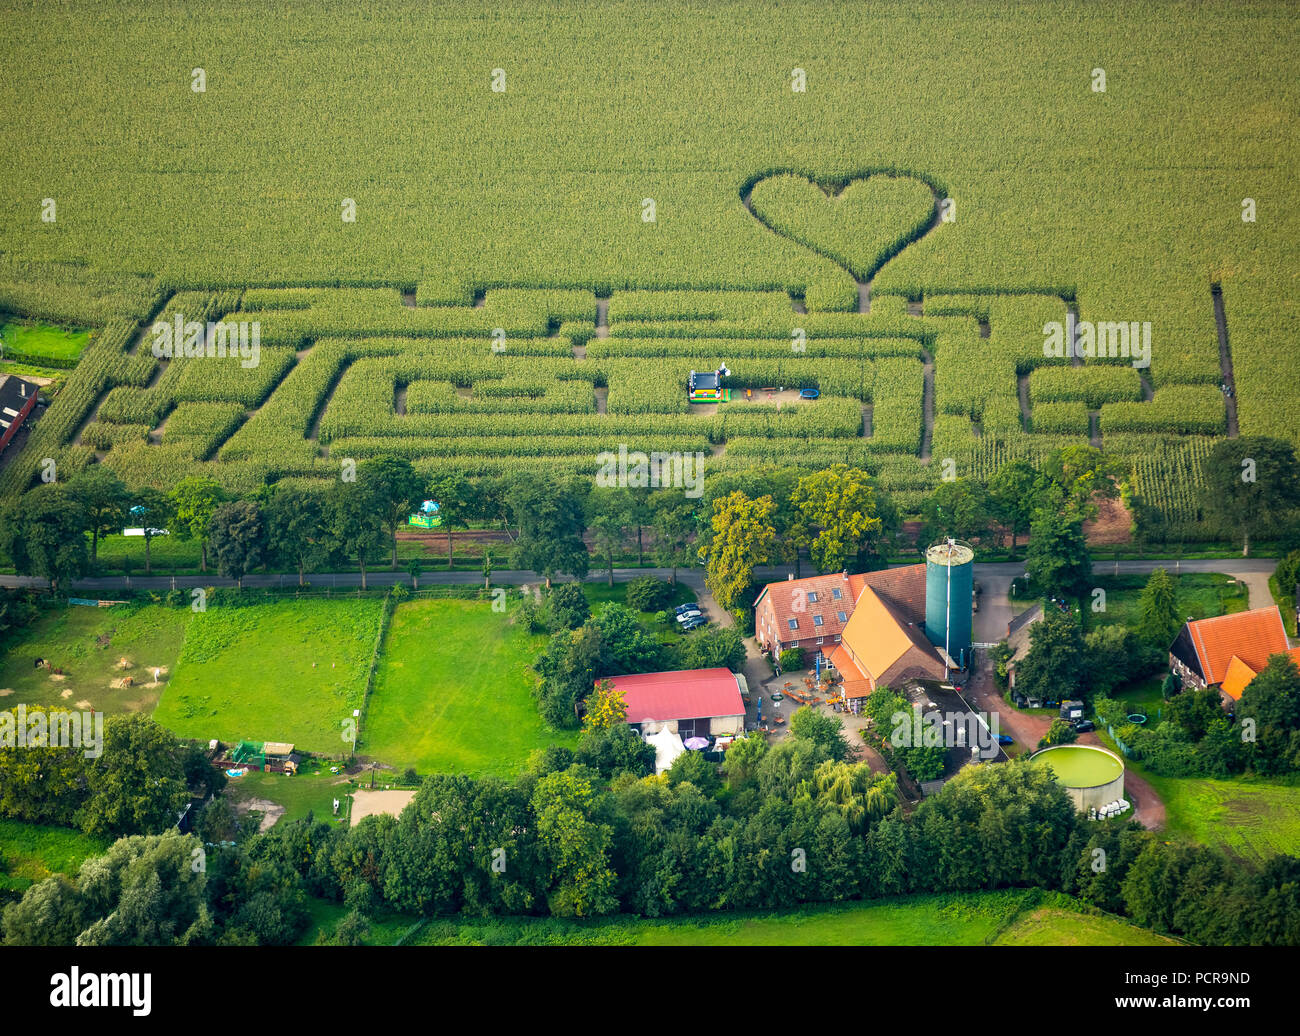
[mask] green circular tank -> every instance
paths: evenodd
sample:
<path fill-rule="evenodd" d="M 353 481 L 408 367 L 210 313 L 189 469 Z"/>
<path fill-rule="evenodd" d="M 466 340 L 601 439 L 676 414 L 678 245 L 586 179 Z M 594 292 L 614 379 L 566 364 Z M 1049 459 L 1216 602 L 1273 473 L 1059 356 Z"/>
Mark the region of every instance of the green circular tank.
<path fill-rule="evenodd" d="M 945 648 L 954 662 L 963 667 L 969 663 L 972 642 L 973 548 L 958 541 L 946 541 L 929 547 L 926 553 L 926 636 L 936 647 Z"/>

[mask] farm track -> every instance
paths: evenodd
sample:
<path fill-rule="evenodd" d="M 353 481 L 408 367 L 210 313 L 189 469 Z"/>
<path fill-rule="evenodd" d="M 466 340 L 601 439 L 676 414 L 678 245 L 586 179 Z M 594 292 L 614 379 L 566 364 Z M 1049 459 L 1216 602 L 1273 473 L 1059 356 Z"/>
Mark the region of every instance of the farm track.
<path fill-rule="evenodd" d="M 1023 374 L 1017 376 L 1019 409 L 1023 427 L 1026 432 L 1030 430 L 1031 414 L 1029 395 L 1029 375 Z"/>
<path fill-rule="evenodd" d="M 1215 284 L 1212 288 L 1212 295 L 1219 348 L 1220 365 L 1223 383 L 1228 389 L 1225 400 L 1227 415 L 1227 433 L 1229 438 L 1237 438 L 1239 434 L 1236 391 L 1221 285 Z"/>

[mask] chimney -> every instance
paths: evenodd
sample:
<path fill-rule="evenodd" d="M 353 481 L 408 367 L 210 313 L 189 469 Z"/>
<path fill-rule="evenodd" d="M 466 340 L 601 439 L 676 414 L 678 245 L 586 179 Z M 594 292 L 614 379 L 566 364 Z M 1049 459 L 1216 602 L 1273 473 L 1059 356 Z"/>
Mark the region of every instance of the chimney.
<path fill-rule="evenodd" d="M 848 573 L 846 568 L 842 572 L 842 577 L 846 582 L 848 579 Z"/>
<path fill-rule="evenodd" d="M 787 576 L 787 580 L 789 581 L 793 581 L 794 577 L 793 573 L 788 573 Z"/>

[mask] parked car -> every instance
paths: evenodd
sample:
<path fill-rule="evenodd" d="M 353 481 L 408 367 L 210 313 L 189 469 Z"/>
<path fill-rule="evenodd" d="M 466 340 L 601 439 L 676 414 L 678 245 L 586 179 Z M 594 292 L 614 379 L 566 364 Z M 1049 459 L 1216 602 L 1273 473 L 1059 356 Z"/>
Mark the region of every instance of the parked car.
<path fill-rule="evenodd" d="M 1074 728 L 1077 733 L 1091 732 L 1095 730 L 1095 724 L 1089 720 L 1085 719 L 1079 721 L 1074 724 Z"/>
<path fill-rule="evenodd" d="M 682 633 L 687 633 L 708 624 L 708 620 L 701 615 L 696 615 L 687 617 L 679 617 L 680 629 Z"/>
<path fill-rule="evenodd" d="M 999 734 L 997 740 L 1000 745 L 1010 745 L 1015 743 L 1014 738 L 1006 734 Z"/>

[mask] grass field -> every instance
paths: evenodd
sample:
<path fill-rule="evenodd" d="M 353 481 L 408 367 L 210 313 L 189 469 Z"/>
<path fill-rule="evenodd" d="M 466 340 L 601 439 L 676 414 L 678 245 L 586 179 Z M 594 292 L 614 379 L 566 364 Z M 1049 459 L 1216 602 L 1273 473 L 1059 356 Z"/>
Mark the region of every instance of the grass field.
<path fill-rule="evenodd" d="M 532 750 L 552 744 L 573 745 L 576 733 L 551 731 L 542 721 L 531 693 L 535 678 L 528 668 L 546 638 L 525 633 L 485 601 L 423 600 L 405 602 L 397 606 L 385 640 L 374 690 L 369 703 L 359 751 L 400 769 L 414 767 L 422 774 L 445 772 L 509 776 L 518 772 Z"/>
<path fill-rule="evenodd" d="M 341 723 L 360 707 L 377 637 L 383 604 L 380 599 L 304 598 L 246 607 L 212 606 L 191 620 L 176 669 L 155 712 L 155 718 L 182 736 L 235 742 L 242 739 L 288 741 L 305 750 L 337 756 L 346 750 Z"/>
<path fill-rule="evenodd" d="M 1168 834 L 1206 845 L 1221 847 L 1242 858 L 1259 861 L 1276 854 L 1300 855 L 1300 780 L 1286 783 L 1250 777 L 1239 777 L 1227 780 L 1161 777 L 1142 771 L 1167 806 Z"/>
<path fill-rule="evenodd" d="M 709 915 L 661 920 L 620 918 L 581 923 L 544 919 L 506 918 L 490 921 L 431 920 L 411 942 L 423 945 L 570 945 L 737 946 L 1070 945 L 1149 945 L 1170 942 L 1117 918 L 1092 912 L 1066 897 L 1029 890 L 911 896 L 870 902 L 806 907 L 795 911 Z"/>
<path fill-rule="evenodd" d="M 3 341 L 5 355 L 20 353 L 29 357 L 34 361 L 40 358 L 69 361 L 76 360 L 88 344 L 91 334 L 90 330 L 74 330 L 38 323 L 7 322 L 0 325 L 0 337 Z"/>
<path fill-rule="evenodd" d="M 87 701 L 96 710 L 111 713 L 152 710 L 177 662 L 191 613 L 188 609 L 132 604 L 103 608 L 74 606 L 44 611 L 33 625 L 19 633 L 0 657 L 0 707 L 8 709 L 19 703 L 70 708 Z M 53 668 L 63 668 L 65 679 L 33 665 L 36 658 L 46 658 Z M 164 670 L 162 684 L 154 684 L 153 673 L 155 666 Z M 118 668 L 123 658 L 131 662 L 131 668 Z M 121 684 L 127 676 L 133 680 L 132 687 Z"/>
<path fill-rule="evenodd" d="M 1246 610 L 1249 605 L 1248 589 L 1244 584 L 1225 574 L 1211 573 L 1192 573 L 1176 575 L 1170 572 L 1175 584 L 1179 614 L 1193 620 Z M 1150 576 L 1144 574 L 1102 575 L 1099 571 L 1094 577 L 1094 584 L 1106 592 L 1104 613 L 1088 611 L 1086 618 L 1090 629 L 1103 625 L 1120 624 L 1136 627 L 1140 619 L 1139 597 Z"/>
<path fill-rule="evenodd" d="M 104 852 L 108 847 L 108 841 L 91 837 L 71 829 L 0 818 L 0 857 L 3 861 L 0 871 L 0 888 L 20 891 L 54 873 L 74 874 L 86 858 Z"/>
<path fill-rule="evenodd" d="M 289 823 L 306 818 L 309 813 L 318 819 L 329 820 L 333 818 L 333 798 L 340 799 L 339 824 L 347 815 L 346 798 L 350 789 L 341 780 L 341 776 L 329 773 L 327 767 L 324 772 L 300 773 L 294 776 L 254 771 L 237 778 L 231 778 L 224 793 L 235 805 L 246 805 L 254 801 L 270 802 L 285 808 L 276 823 Z"/>

